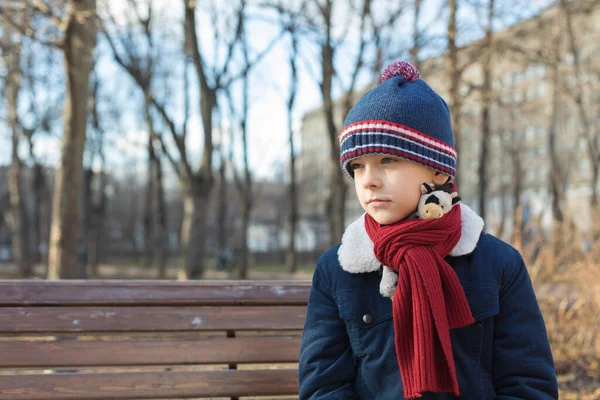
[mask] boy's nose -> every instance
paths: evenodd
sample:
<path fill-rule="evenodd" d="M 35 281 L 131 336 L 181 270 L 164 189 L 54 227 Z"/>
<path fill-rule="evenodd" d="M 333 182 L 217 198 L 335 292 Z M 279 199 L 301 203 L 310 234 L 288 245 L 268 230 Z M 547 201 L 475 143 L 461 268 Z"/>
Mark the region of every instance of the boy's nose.
<path fill-rule="evenodd" d="M 371 168 L 368 166 L 366 166 L 362 178 L 362 184 L 365 189 L 376 189 L 382 187 L 382 182 L 380 174 L 377 168 Z"/>

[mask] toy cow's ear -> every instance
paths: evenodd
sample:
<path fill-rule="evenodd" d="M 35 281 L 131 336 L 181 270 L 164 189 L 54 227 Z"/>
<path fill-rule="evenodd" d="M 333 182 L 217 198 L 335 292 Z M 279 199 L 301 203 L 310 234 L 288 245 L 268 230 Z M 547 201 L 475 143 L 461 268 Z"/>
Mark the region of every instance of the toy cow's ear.
<path fill-rule="evenodd" d="M 461 201 L 461 198 L 457 195 L 455 198 L 453 195 L 452 204 L 453 205 L 454 205 Z"/>
<path fill-rule="evenodd" d="M 458 196 L 458 193 L 457 192 L 453 192 L 452 194 L 451 192 L 451 198 L 454 198 Z"/>
<path fill-rule="evenodd" d="M 429 193 L 433 192 L 434 191 L 432 187 L 428 184 L 427 183 L 423 183 L 421 186 L 421 192 L 423 195 Z"/>

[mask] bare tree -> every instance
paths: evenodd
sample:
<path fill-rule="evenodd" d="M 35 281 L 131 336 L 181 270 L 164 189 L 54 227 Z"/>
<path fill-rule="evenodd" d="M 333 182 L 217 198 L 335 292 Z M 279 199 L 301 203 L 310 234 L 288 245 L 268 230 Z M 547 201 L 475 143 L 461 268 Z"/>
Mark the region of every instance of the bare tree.
<path fill-rule="evenodd" d="M 520 42 L 503 40 L 498 42 L 498 48 L 504 56 L 518 56 L 524 63 L 537 63 L 542 64 L 548 73 L 547 78 L 551 88 L 549 96 L 550 108 L 550 117 L 547 129 L 548 134 L 547 138 L 549 158 L 549 188 L 552 212 L 556 232 L 561 233 L 559 225 L 565 220 L 566 202 L 566 193 L 571 172 L 577 154 L 572 148 L 561 146 L 560 138 L 564 136 L 559 134 L 561 122 L 564 118 L 565 80 L 562 70 L 564 39 L 568 39 L 568 23 L 565 13 L 565 9 L 559 5 L 558 12 L 551 17 L 538 17 L 534 19 L 535 29 L 541 33 L 542 38 L 533 47 L 524 42 Z M 593 4 L 594 0 L 588 3 Z"/>
<path fill-rule="evenodd" d="M 240 71 L 232 71 L 231 66 L 234 62 L 233 57 L 240 40 L 243 12 L 243 6 L 236 7 L 233 13 L 233 32 L 220 32 L 218 28 L 221 22 L 218 11 L 214 8 L 210 9 L 213 24 L 215 45 L 217 49 L 224 48 L 226 52 L 225 60 L 220 62 L 217 50 L 213 64 L 209 63 L 200 46 L 196 21 L 196 2 L 184 0 L 185 14 L 185 53 L 192 63 L 199 87 L 200 98 L 199 111 L 202 121 L 204 139 L 200 167 L 196 169 L 191 165 L 186 147 L 189 114 L 187 113 L 181 128 L 177 127 L 174 116 L 170 115 L 164 103 L 148 90 L 150 86 L 147 74 L 152 71 L 140 69 L 138 62 L 141 56 L 137 54 L 131 45 L 120 52 L 116 47 L 114 35 L 110 33 L 106 26 L 104 29 L 117 61 L 132 77 L 144 92 L 149 102 L 165 124 L 179 156 L 173 156 L 166 145 L 164 135 L 158 135 L 163 152 L 167 157 L 178 175 L 184 198 L 184 220 L 182 225 L 181 242 L 185 252 L 185 277 L 193 279 L 200 278 L 204 271 L 205 228 L 207 207 L 214 182 L 213 171 L 213 114 L 217 105 L 217 91 L 228 89 L 232 83 L 241 77 L 269 51 L 279 38 L 276 38 L 245 67 Z M 140 21 L 148 32 L 150 29 L 150 15 Z M 232 21 L 228 21 L 224 26 L 229 26 Z M 183 89 L 187 96 L 187 87 Z"/>
<path fill-rule="evenodd" d="M 460 93 L 461 71 L 458 60 L 457 33 L 458 0 L 448 0 L 449 12 L 449 17 L 447 30 L 448 46 L 448 57 L 450 84 L 450 107 L 452 124 L 455 141 L 455 147 L 457 154 L 461 154 L 461 122 L 462 100 Z M 459 167 L 460 159 L 457 159 L 457 175 L 455 181 L 458 186 L 460 180 L 460 173 L 461 169 Z"/>
<path fill-rule="evenodd" d="M 107 203 L 106 194 L 106 187 L 107 183 L 106 174 L 105 141 L 105 132 L 101 122 L 101 118 L 98 104 L 100 100 L 100 84 L 97 74 L 93 74 L 91 94 L 89 105 L 90 120 L 93 134 L 89 138 L 86 146 L 90 155 L 89 168 L 85 170 L 84 189 L 85 208 L 84 219 L 84 239 L 87 262 L 91 276 L 99 277 L 99 262 L 102 257 L 101 239 L 104 235 Z M 94 172 L 94 166 L 98 158 L 100 167 L 98 172 Z"/>
<path fill-rule="evenodd" d="M 551 119 L 548 131 L 548 146 L 550 158 L 550 190 L 552 197 L 552 210 L 553 218 L 557 223 L 562 223 L 564 219 L 565 188 L 566 184 L 565 168 L 560 167 L 559 151 L 557 144 L 559 117 L 559 112 L 561 101 L 560 77 L 561 49 L 561 44 L 560 23 L 557 23 L 553 29 L 552 43 L 553 45 L 552 58 L 550 61 L 551 103 Z"/>
<path fill-rule="evenodd" d="M 218 202 L 218 218 L 219 224 L 217 224 L 218 256 L 225 263 L 224 255 L 228 246 L 227 236 L 228 218 L 227 212 L 228 206 L 228 192 L 227 169 L 227 157 L 224 145 L 225 133 L 224 129 L 220 129 L 220 143 L 218 147 L 219 161 Z"/>
<path fill-rule="evenodd" d="M 486 207 L 488 183 L 488 173 L 487 169 L 491 137 L 490 107 L 492 99 L 492 71 L 493 67 L 492 60 L 492 56 L 494 53 L 494 36 L 493 29 L 495 0 L 489 0 L 487 11 L 487 24 L 484 42 L 485 42 L 484 58 L 482 62 L 483 76 L 484 76 L 481 91 L 481 148 L 479 166 L 479 211 L 481 216 L 485 221 L 486 215 Z"/>
<path fill-rule="evenodd" d="M 28 99 L 27 124 L 23 120 L 19 124 L 28 143 L 29 157 L 33 169 L 32 190 L 32 198 L 33 208 L 31 216 L 32 225 L 31 234 L 32 261 L 39 262 L 47 266 L 48 260 L 48 246 L 50 230 L 51 206 L 49 177 L 41 159 L 37 155 L 36 139 L 42 135 L 50 135 L 56 122 L 60 120 L 60 109 L 61 101 L 51 101 L 40 96 L 40 92 L 56 92 L 58 100 L 62 97 L 62 89 L 56 85 L 63 85 L 61 81 L 56 82 L 51 78 L 54 74 L 54 68 L 60 68 L 52 49 L 45 48 L 41 49 L 34 48 L 32 42 L 30 49 L 25 57 L 24 82 L 26 82 Z M 37 67 L 40 63 L 40 57 L 45 65 L 45 71 L 36 72 Z"/>
<path fill-rule="evenodd" d="M 317 3 L 324 24 L 325 36 L 321 41 L 321 79 L 320 86 L 323 103 L 323 109 L 325 114 L 330 150 L 330 166 L 329 189 L 325 208 L 330 230 L 330 246 L 338 242 L 341 237 L 344 226 L 345 202 L 347 189 L 343 175 L 338 166 L 340 154 L 340 148 L 337 140 L 338 130 L 334 117 L 334 104 L 332 96 L 333 88 L 333 77 L 335 72 L 333 63 L 336 46 L 333 37 L 333 24 L 332 17 L 334 0 L 324 0 L 324 3 Z"/>
<path fill-rule="evenodd" d="M 146 115 L 147 123 L 149 130 L 147 146 L 148 154 L 148 179 L 146 187 L 144 217 L 144 232 L 147 262 L 158 270 L 158 279 L 166 279 L 166 263 L 167 259 L 166 238 L 167 227 L 166 226 L 167 214 L 164 191 L 162 163 L 160 157 L 160 151 L 155 148 L 157 144 L 156 133 L 153 128 L 153 124 L 150 117 Z"/>
<path fill-rule="evenodd" d="M 242 108 L 238 115 L 240 115 L 239 126 L 242 138 L 243 174 L 241 178 L 236 171 L 235 166 L 232 161 L 232 170 L 239 196 L 241 212 L 241 231 L 239 232 L 240 246 L 240 260 L 236 273 L 237 279 L 246 279 L 248 275 L 249 256 L 248 243 L 247 239 L 251 212 L 254 201 L 253 186 L 252 175 L 251 177 L 248 155 L 248 136 L 247 127 L 249 106 L 250 64 L 247 36 L 244 24 L 245 20 L 244 16 L 246 3 L 242 0 L 240 12 L 240 24 L 239 29 L 241 41 L 241 50 L 243 55 L 244 69 L 241 82 L 242 86 Z M 237 115 L 233 102 L 230 96 L 229 102 L 232 116 Z"/>
<path fill-rule="evenodd" d="M 521 222 L 522 218 L 519 214 L 522 207 L 521 200 L 524 187 L 524 177 L 525 169 L 523 165 L 523 150 L 525 146 L 522 135 L 517 127 L 517 123 L 519 118 L 518 111 L 524 106 L 523 102 L 513 102 L 509 104 L 504 103 L 501 99 L 497 99 L 503 113 L 503 117 L 506 122 L 506 130 L 508 131 L 502 135 L 509 139 L 504 140 L 502 148 L 504 152 L 510 155 L 512 173 L 511 178 L 512 190 L 511 194 L 513 207 L 512 212 L 513 227 L 512 234 L 512 241 L 516 240 L 515 233 L 521 229 L 517 228 L 516 224 Z M 501 212 L 501 226 L 498 236 L 502 238 L 506 224 L 506 212 Z M 504 192 L 510 190 L 510 185 L 506 185 L 501 191 L 503 200 L 503 206 L 505 206 L 507 197 Z M 496 171 L 501 175 L 501 171 Z"/>
<path fill-rule="evenodd" d="M 59 46 L 63 51 L 67 88 L 63 118 L 64 129 L 62 138 L 61 157 L 56 175 L 51 227 L 48 275 L 48 279 L 71 278 L 80 278 L 84 272 L 77 268 L 77 246 L 81 188 L 83 169 L 83 152 L 86 135 L 88 87 L 95 46 L 96 24 L 96 0 L 79 0 L 66 3 L 66 13 L 59 26 L 64 28 Z M 45 6 L 39 6 L 41 12 L 48 14 L 52 12 Z"/>
<path fill-rule="evenodd" d="M 296 160 L 294 141 L 293 116 L 293 110 L 298 88 L 298 69 L 297 65 L 298 49 L 298 43 L 296 19 L 292 16 L 287 27 L 291 43 L 291 48 L 289 58 L 290 72 L 290 86 L 289 95 L 287 101 L 287 111 L 288 139 L 290 150 L 289 167 L 290 171 L 289 198 L 289 214 L 288 218 L 289 228 L 289 240 L 286 253 L 286 270 L 290 273 L 294 273 L 297 267 L 296 252 L 296 236 L 298 217 L 298 212 Z"/>
<path fill-rule="evenodd" d="M 330 234 L 329 241 L 332 246 L 340 240 L 345 226 L 344 222 L 347 187 L 343 173 L 339 167 L 340 149 L 338 141 L 339 128 L 335 118 L 335 103 L 333 97 L 333 81 L 335 74 L 334 59 L 336 51 L 343 42 L 345 33 L 340 39 L 335 39 L 333 35 L 334 25 L 334 7 L 337 3 L 333 0 L 314 0 L 314 4 L 317 6 L 322 24 L 323 34 L 319 37 L 321 53 L 321 75 L 320 88 L 323 101 L 323 109 L 326 122 L 328 139 L 330 148 L 329 187 L 326 200 L 326 213 L 328 220 Z M 353 104 L 354 88 L 358 75 L 363 66 L 364 51 L 366 46 L 365 31 L 370 12 L 370 0 L 365 0 L 362 8 L 359 51 L 353 70 L 350 84 L 348 89 L 344 91 L 343 99 L 344 107 L 345 116 Z"/>
<path fill-rule="evenodd" d="M 214 181 L 212 170 L 213 142 L 212 138 L 213 122 L 213 113 L 217 105 L 217 91 L 222 88 L 226 88 L 230 85 L 224 81 L 230 67 L 234 48 L 240 37 L 243 17 L 243 4 L 236 14 L 237 22 L 233 39 L 227 45 L 228 51 L 226 60 L 218 72 L 215 64 L 212 83 L 200 46 L 196 21 L 196 1 L 183 0 L 185 11 L 186 52 L 192 59 L 200 89 L 200 101 L 199 108 L 202 119 L 204 134 L 204 141 L 202 158 L 199 170 L 193 174 L 188 166 L 188 179 L 184 182 L 185 204 L 186 216 L 183 226 L 182 239 L 183 245 L 187 247 L 186 258 L 186 270 L 189 278 L 200 278 L 204 270 L 204 253 L 205 231 L 207 203 Z M 215 40 L 217 37 L 217 27 L 215 26 Z"/>
<path fill-rule="evenodd" d="M 600 151 L 597 140 L 592 129 L 586 106 L 583 100 L 583 96 L 585 84 L 583 81 L 583 69 L 581 63 L 580 51 L 576 35 L 573 28 L 572 4 L 564 0 L 560 0 L 559 5 L 562 17 L 565 23 L 566 34 L 568 42 L 568 47 L 573 57 L 573 63 L 576 83 L 571 93 L 576 103 L 579 115 L 579 119 L 583 128 L 582 135 L 587 144 L 588 157 L 592 167 L 592 173 L 590 185 L 592 190 L 590 205 L 592 210 L 597 209 L 598 205 L 598 190 L 600 167 Z M 590 2 L 586 8 L 597 6 L 596 2 Z M 587 10 L 581 10 L 583 13 Z"/>
<path fill-rule="evenodd" d="M 157 123 L 153 115 L 153 109 L 157 110 L 169 128 L 175 130 L 175 123 L 167 113 L 166 108 L 153 97 L 153 86 L 156 79 L 159 66 L 158 55 L 160 51 L 155 44 L 156 32 L 151 28 L 156 24 L 155 13 L 152 2 L 148 2 L 145 6 L 129 0 L 130 9 L 135 15 L 136 20 L 129 26 L 130 30 L 119 38 L 121 52 L 117 47 L 117 37 L 109 31 L 102 21 L 103 31 L 113 52 L 114 58 L 129 74 L 143 93 L 143 110 L 144 120 L 148 133 L 147 149 L 148 153 L 148 162 L 147 166 L 148 178 L 146 187 L 144 215 L 143 220 L 146 255 L 147 263 L 157 268 L 159 280 L 166 278 L 166 259 L 167 255 L 166 244 L 166 223 L 167 217 L 164 191 L 162 161 L 160 155 L 165 152 L 180 180 L 184 174 L 180 163 L 175 162 L 174 158 L 167 153 L 166 146 L 163 140 L 163 134 L 158 133 Z M 136 27 L 141 27 L 143 44 L 133 38 Z M 183 124 L 185 129 L 189 118 L 187 107 Z M 187 80 L 185 80 L 184 94 L 187 102 Z M 176 138 L 176 145 L 180 147 L 179 136 L 172 132 Z M 109 15 L 109 19 L 114 23 L 114 16 Z M 140 46 L 145 46 L 146 51 L 141 51 Z"/>
<path fill-rule="evenodd" d="M 286 103 L 287 107 L 287 119 L 289 152 L 289 170 L 290 182 L 288 188 L 288 214 L 287 216 L 289 236 L 285 258 L 286 270 L 290 273 L 294 273 L 297 269 L 296 246 L 296 237 L 298 218 L 297 180 L 296 165 L 296 153 L 294 141 L 293 116 L 293 112 L 299 85 L 298 71 L 299 53 L 299 42 L 302 31 L 302 15 L 305 11 L 307 6 L 307 1 L 303 1 L 298 4 L 297 8 L 286 7 L 281 0 L 276 4 L 271 4 L 270 7 L 274 8 L 278 11 L 281 25 L 289 38 L 290 42 L 288 61 L 290 69 L 289 90 Z"/>
<path fill-rule="evenodd" d="M 454 181 L 460 186 L 462 169 L 460 155 L 464 153 L 462 147 L 461 138 L 462 116 L 464 105 L 473 92 L 482 92 L 484 86 L 480 84 L 474 84 L 465 79 L 465 71 L 470 71 L 469 67 L 474 64 L 481 62 L 481 56 L 486 56 L 487 39 L 473 43 L 468 46 L 459 49 L 457 42 L 459 33 L 468 35 L 473 30 L 473 26 L 471 26 L 465 22 L 459 24 L 458 17 L 459 13 L 459 9 L 469 5 L 468 1 L 448 0 L 448 8 L 449 14 L 446 34 L 447 44 L 447 68 L 450 86 L 449 89 L 449 103 L 448 105 L 450 110 L 456 150 L 459 157 L 457 160 L 457 174 Z"/>
<path fill-rule="evenodd" d="M 9 209 L 5 216 L 6 223 L 11 232 L 13 257 L 21 276 L 27 278 L 33 275 L 29 233 L 29 218 L 25 204 L 22 174 L 22 162 L 18 153 L 19 144 L 23 135 L 18 116 L 19 93 L 21 89 L 22 76 L 21 65 L 21 55 L 22 37 L 9 25 L 7 29 L 6 41 L 0 42 L 1 55 L 7 71 L 7 78 L 4 88 L 4 94 L 7 102 L 8 116 L 8 124 L 12 132 L 11 148 L 12 156 L 8 174 Z M 25 19 L 23 13 L 19 13 L 20 19 Z"/>
<path fill-rule="evenodd" d="M 412 31 L 413 37 L 413 44 L 410 51 L 411 56 L 411 60 L 413 64 L 416 68 L 420 70 L 421 64 L 420 66 L 419 53 L 421 49 L 422 39 L 421 31 L 419 27 L 420 18 L 421 14 L 421 10 L 422 0 L 414 0 L 413 3 L 414 14 L 413 17 L 413 27 Z"/>

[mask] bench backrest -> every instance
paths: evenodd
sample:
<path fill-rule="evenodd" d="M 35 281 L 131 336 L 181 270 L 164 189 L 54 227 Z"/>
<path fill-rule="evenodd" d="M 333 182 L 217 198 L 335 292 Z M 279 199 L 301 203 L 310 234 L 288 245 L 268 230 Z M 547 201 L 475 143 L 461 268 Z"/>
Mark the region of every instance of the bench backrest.
<path fill-rule="evenodd" d="M 297 369 L 300 342 L 310 287 L 310 281 L 192 281 L 180 282 L 158 281 L 39 281 L 12 280 L 0 282 L 0 398 L 4 400 L 17 399 L 129 399 L 298 395 Z"/>

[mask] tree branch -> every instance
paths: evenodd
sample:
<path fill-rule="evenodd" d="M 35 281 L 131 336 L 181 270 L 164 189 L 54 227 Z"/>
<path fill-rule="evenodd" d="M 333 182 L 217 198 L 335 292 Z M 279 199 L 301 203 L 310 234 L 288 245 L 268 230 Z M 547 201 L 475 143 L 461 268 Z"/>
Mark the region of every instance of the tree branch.
<path fill-rule="evenodd" d="M 268 54 L 278 41 L 284 36 L 285 30 L 281 30 L 278 36 L 276 36 L 262 52 L 261 52 L 240 71 L 238 75 L 231 76 L 225 81 L 220 83 L 220 89 L 226 89 L 234 82 L 246 75 L 266 54 Z"/>
<path fill-rule="evenodd" d="M 215 78 L 217 88 L 219 85 L 220 79 L 227 73 L 227 69 L 229 68 L 233 54 L 234 49 L 236 44 L 240 41 L 242 33 L 245 7 L 245 0 L 242 0 L 241 3 L 240 8 L 237 14 L 238 18 L 236 28 L 236 32 L 234 37 L 229 44 L 226 58 L 222 69 Z"/>
<path fill-rule="evenodd" d="M 11 18 L 9 16 L 12 11 L 4 7 L 0 6 L 0 19 L 5 21 L 15 29 L 21 34 L 28 37 L 45 46 L 51 47 L 56 49 L 63 50 L 64 45 L 63 38 L 55 41 L 50 41 L 39 37 L 34 30 L 29 27 L 24 26 L 16 22 Z"/>

